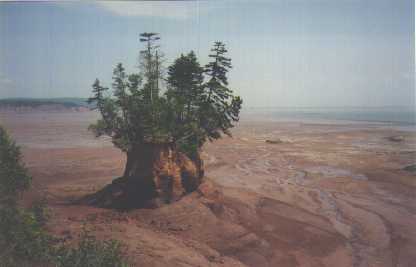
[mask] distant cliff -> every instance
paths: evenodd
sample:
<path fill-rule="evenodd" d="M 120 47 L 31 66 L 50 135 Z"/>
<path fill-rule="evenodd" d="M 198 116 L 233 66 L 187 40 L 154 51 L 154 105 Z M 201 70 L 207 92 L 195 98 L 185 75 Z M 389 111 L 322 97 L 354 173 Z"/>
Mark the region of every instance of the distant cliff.
<path fill-rule="evenodd" d="M 0 111 L 19 112 L 23 112 L 44 111 L 48 112 L 65 111 L 85 111 L 89 110 L 92 106 L 88 104 L 84 98 L 52 98 L 48 99 L 40 98 L 10 98 L 6 99 L 0 99 Z"/>

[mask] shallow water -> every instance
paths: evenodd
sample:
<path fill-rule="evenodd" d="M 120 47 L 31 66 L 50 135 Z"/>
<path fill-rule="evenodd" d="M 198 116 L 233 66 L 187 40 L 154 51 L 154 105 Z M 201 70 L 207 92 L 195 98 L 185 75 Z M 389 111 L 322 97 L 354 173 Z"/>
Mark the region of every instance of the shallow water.
<path fill-rule="evenodd" d="M 270 108 L 266 109 L 256 108 L 248 109 L 243 112 L 243 117 L 258 116 L 272 120 L 283 121 L 296 121 L 306 123 L 339 124 L 346 124 L 358 127 L 364 125 L 370 125 L 374 127 L 391 128 L 396 130 L 409 131 L 416 131 L 416 111 L 414 107 L 406 108 L 397 107 L 399 108 Z"/>
<path fill-rule="evenodd" d="M 368 179 L 365 175 L 361 174 L 353 173 L 352 171 L 344 169 L 328 166 L 321 165 L 319 166 L 315 166 L 308 168 L 305 169 L 307 172 L 315 174 L 319 174 L 326 178 L 348 177 L 349 177 L 356 180 L 368 180 Z"/>

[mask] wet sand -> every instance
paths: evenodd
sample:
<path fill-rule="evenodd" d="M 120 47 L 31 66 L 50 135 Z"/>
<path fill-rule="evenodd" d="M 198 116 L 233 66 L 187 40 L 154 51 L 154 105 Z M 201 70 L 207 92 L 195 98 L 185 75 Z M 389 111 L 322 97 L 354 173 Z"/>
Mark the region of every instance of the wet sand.
<path fill-rule="evenodd" d="M 367 266 L 414 266 L 416 259 L 416 175 L 402 169 L 416 162 L 416 133 L 388 125 L 350 122 L 314 122 L 261 120 L 246 116 L 233 131 L 233 138 L 227 137 L 205 146 L 203 156 L 205 160 L 207 181 L 198 194 L 193 194 L 174 204 L 155 210 L 139 210 L 125 214 L 89 207 L 71 205 L 69 201 L 98 189 L 122 173 L 125 160 L 124 155 L 113 147 L 108 139 L 95 139 L 86 127 L 97 117 L 94 112 L 69 112 L 65 113 L 0 114 L 0 122 L 7 127 L 22 147 L 25 161 L 34 178 L 34 190 L 31 197 L 47 196 L 52 215 L 49 229 L 58 235 L 75 236 L 85 220 L 106 238 L 111 237 L 125 242 L 135 263 L 147 266 Z M 396 142 L 389 140 L 389 136 L 401 136 L 403 141 Z M 277 144 L 266 143 L 265 140 L 279 140 Z M 172 249 L 171 253 L 166 254 L 166 249 Z"/>

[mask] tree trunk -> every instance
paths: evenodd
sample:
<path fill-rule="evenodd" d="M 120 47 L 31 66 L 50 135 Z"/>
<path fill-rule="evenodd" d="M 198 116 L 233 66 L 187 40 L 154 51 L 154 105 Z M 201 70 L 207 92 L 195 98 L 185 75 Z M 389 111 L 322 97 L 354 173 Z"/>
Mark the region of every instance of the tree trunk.
<path fill-rule="evenodd" d="M 204 173 L 203 166 L 203 162 L 199 155 L 192 160 L 182 153 L 178 151 L 173 143 L 165 143 L 163 144 L 143 144 L 132 149 L 127 154 L 127 160 L 124 175 L 118 178 L 98 192 L 86 198 L 87 203 L 103 207 L 122 209 L 129 209 L 142 207 L 157 206 L 163 203 L 169 203 L 179 199 L 184 195 L 197 189 L 202 180 Z"/>

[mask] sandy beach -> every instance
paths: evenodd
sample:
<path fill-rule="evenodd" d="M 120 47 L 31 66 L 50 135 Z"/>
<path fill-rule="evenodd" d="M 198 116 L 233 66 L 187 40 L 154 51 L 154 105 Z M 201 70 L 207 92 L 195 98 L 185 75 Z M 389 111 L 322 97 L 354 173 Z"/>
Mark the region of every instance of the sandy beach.
<path fill-rule="evenodd" d="M 205 182 L 198 191 L 188 195 L 178 202 L 153 210 L 138 210 L 125 213 L 73 204 L 73 200 L 99 189 L 123 172 L 125 156 L 106 139 L 95 139 L 86 127 L 98 117 L 95 112 L 17 113 L 0 113 L 0 123 L 6 127 L 22 148 L 25 163 L 33 177 L 34 189 L 24 198 L 28 203 L 35 198 L 46 197 L 51 215 L 48 230 L 70 242 L 76 239 L 80 228 L 86 225 L 95 231 L 100 238 L 116 238 L 128 247 L 129 255 L 138 266 L 233 266 L 343 266 L 412 267 L 416 261 L 416 174 L 403 168 L 416 163 L 416 132 L 381 123 L 272 120 L 268 119 L 261 120 L 255 116 L 244 116 L 233 132 L 233 138 L 225 138 L 205 146 L 203 152 L 206 170 Z"/>

